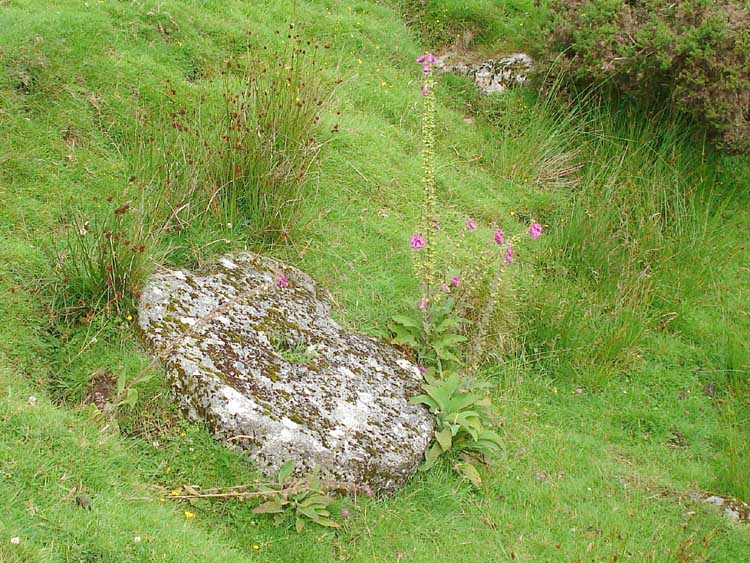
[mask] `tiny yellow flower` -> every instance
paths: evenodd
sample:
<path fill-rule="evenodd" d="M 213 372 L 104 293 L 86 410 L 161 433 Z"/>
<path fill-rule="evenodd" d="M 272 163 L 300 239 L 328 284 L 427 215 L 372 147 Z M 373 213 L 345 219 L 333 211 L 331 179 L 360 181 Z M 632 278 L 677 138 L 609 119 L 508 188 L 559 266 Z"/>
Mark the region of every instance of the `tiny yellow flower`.
<path fill-rule="evenodd" d="M 364 62 L 360 59 L 357 59 L 358 64 L 362 64 Z"/>
<path fill-rule="evenodd" d="M 260 548 L 261 547 L 257 544 L 253 544 L 252 548 L 255 550 L 259 550 Z"/>
<path fill-rule="evenodd" d="M 126 317 L 127 322 L 128 321 L 132 321 L 133 318 L 132 315 L 128 314 Z"/>
<path fill-rule="evenodd" d="M 180 491 L 179 489 L 175 489 L 171 491 L 171 495 L 174 496 L 178 496 L 180 495 Z"/>
<path fill-rule="evenodd" d="M 193 512 L 189 511 L 184 511 L 184 515 L 186 519 L 190 519 L 195 517 L 195 515 Z"/>
<path fill-rule="evenodd" d="M 517 215 L 516 214 L 515 211 L 510 211 L 510 215 L 513 216 Z"/>

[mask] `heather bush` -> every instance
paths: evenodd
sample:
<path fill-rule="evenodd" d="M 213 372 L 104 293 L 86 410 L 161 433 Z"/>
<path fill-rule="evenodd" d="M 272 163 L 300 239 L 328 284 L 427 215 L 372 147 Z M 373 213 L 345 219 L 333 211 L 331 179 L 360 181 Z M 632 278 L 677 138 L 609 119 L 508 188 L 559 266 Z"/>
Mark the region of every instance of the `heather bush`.
<path fill-rule="evenodd" d="M 546 50 L 548 77 L 559 78 L 571 89 L 604 85 L 603 92 L 627 95 L 651 105 L 670 103 L 704 127 L 715 144 L 731 152 L 750 153 L 750 12 L 746 0 L 686 0 L 679 2 L 664 0 L 554 0 L 551 6 L 550 37 Z"/>

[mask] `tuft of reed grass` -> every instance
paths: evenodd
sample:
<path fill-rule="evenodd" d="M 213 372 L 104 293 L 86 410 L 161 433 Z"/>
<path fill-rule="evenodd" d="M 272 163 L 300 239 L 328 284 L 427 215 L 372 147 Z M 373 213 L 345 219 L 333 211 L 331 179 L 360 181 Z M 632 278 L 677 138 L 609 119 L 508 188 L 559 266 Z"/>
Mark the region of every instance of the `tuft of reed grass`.
<path fill-rule="evenodd" d="M 73 227 L 64 238 L 57 254 L 60 285 L 56 294 L 56 308 L 64 319 L 90 321 L 98 313 L 123 315 L 133 311 L 142 285 L 156 263 L 160 252 L 159 234 L 150 219 L 145 193 L 140 189 L 141 194 L 134 206 L 128 199 L 124 202 L 115 201 L 112 195 L 89 216 L 78 212 L 73 221 Z"/>
<path fill-rule="evenodd" d="M 313 183 L 313 171 L 323 144 L 314 132 L 330 102 L 332 90 L 321 78 L 315 55 L 317 45 L 304 41 L 291 27 L 282 51 L 266 62 L 249 57 L 242 74 L 242 88 L 233 92 L 230 84 L 225 93 L 221 140 L 213 163 L 210 199 L 213 209 L 225 223 L 238 227 L 260 241 L 270 243 L 287 239 L 297 220 L 299 210 Z"/>

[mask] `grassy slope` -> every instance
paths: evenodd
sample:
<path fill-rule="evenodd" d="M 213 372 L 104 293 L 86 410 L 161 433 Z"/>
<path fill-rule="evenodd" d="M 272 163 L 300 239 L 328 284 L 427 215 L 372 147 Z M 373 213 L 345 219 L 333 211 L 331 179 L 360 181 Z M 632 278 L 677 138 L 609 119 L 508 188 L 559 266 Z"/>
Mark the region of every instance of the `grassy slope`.
<path fill-rule="evenodd" d="M 403 561 L 610 560 L 614 554 L 638 561 L 679 561 L 678 550 L 719 560 L 740 561 L 750 548 L 749 530 L 728 523 L 713 510 L 684 501 L 679 493 L 738 481 L 722 477 L 728 441 L 742 445 L 742 403 L 732 397 L 726 370 L 747 370 L 746 276 L 749 254 L 741 235 L 750 222 L 739 202 L 730 199 L 725 217 L 710 216 L 711 236 L 696 252 L 709 255 L 700 264 L 684 259 L 684 274 L 670 279 L 667 267 L 658 282 L 669 302 L 649 301 L 649 314 L 679 307 L 680 317 L 667 331 L 650 330 L 630 348 L 641 355 L 622 364 L 617 352 L 603 351 L 603 363 L 586 362 L 619 294 L 590 288 L 585 268 L 576 257 L 540 263 L 547 275 L 539 278 L 524 270 L 519 294 L 532 305 L 521 326 L 534 364 L 513 363 L 487 370 L 496 381 L 509 449 L 481 493 L 475 493 L 443 468 L 421 475 L 393 499 L 361 502 L 342 532 L 307 529 L 301 536 L 252 516 L 248 505 L 233 503 L 191 506 L 195 519 L 185 520 L 184 508 L 161 504 L 148 485 L 233 484 L 253 480 L 254 472 L 239 456 L 215 446 L 203 428 L 182 423 L 161 397 L 164 389 L 158 378 L 150 383 L 147 403 L 121 420 L 122 436 L 76 405 L 92 373 L 99 367 L 137 369 L 142 360 L 127 322 L 59 334 L 50 330 L 50 244 L 65 230 L 71 208 L 91 208 L 94 200 L 120 190 L 129 173 L 129 156 L 123 150 L 137 91 L 140 104 L 157 108 L 163 80 L 170 79 L 186 91 L 211 81 L 227 55 L 270 40 L 291 11 L 293 2 L 210 2 L 141 3 L 56 1 L 41 10 L 38 2 L 13 0 L 0 6 L 0 135 L 7 140 L 0 150 L 0 421 L 0 559 L 27 561 L 331 561 Z M 337 95 L 342 132 L 327 147 L 317 196 L 292 246 L 275 251 L 310 271 L 333 290 L 342 318 L 360 330 L 379 331 L 406 292 L 415 291 L 404 244 L 417 219 L 419 196 L 419 98 L 413 58 L 421 49 L 395 12 L 372 2 L 331 2 L 296 2 L 297 16 L 310 36 L 332 44 L 326 64 L 344 79 Z M 505 116 L 499 131 L 480 119 L 472 126 L 464 121 L 464 105 L 479 105 L 462 82 L 447 80 L 440 122 L 440 186 L 445 230 L 460 226 L 466 213 L 520 231 L 510 211 L 532 213 L 554 222 L 548 248 L 592 249 L 570 239 L 577 230 L 562 227 L 575 210 L 562 193 L 534 189 L 532 180 L 549 165 L 546 153 L 566 150 L 555 139 L 561 125 L 521 94 L 491 114 Z M 82 511 L 66 498 L 73 485 L 95 497 L 93 511 Z M 576 352 L 550 346 L 545 330 L 576 337 Z M 734 416 L 701 393 L 706 382 L 715 382 Z M 532 2 L 500 2 L 510 14 L 524 14 Z M 523 45 L 526 35 L 517 28 L 510 45 Z M 729 328 L 730 338 L 716 335 L 720 322 Z M 24 538 L 18 548 L 7 543 L 11 535 Z M 476 2 L 478 13 L 493 8 L 486 2 Z M 36 407 L 26 403 L 30 393 L 40 397 Z M 582 383 L 590 390 L 581 396 L 573 391 Z M 590 321 L 564 324 L 559 319 L 580 318 Z M 644 163 L 633 157 L 631 175 Z M 66 404 L 55 406 L 45 398 L 48 394 Z M 700 271 L 698 284 L 683 282 Z"/>

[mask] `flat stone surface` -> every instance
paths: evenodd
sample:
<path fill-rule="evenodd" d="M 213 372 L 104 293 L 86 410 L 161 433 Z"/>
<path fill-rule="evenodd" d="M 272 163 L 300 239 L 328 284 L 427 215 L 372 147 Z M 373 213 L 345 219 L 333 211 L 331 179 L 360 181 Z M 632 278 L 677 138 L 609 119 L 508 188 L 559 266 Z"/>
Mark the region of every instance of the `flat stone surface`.
<path fill-rule="evenodd" d="M 308 275 L 275 260 L 248 252 L 224 257 L 201 273 L 178 270 L 158 272 L 144 288 L 139 306 L 139 324 L 145 340 L 162 361 L 178 402 L 190 418 L 206 420 L 218 437 L 246 450 L 264 473 L 273 477 L 283 463 L 292 459 L 298 475 L 319 467 L 324 477 L 372 487 L 376 491 L 391 492 L 402 486 L 420 464 L 433 432 L 432 416 L 421 406 L 409 404 L 408 399 L 418 393 L 422 378 L 415 366 L 401 356 L 397 350 L 376 339 L 346 331 L 331 319 L 328 299 Z M 288 287 L 280 287 L 278 280 L 282 273 L 288 281 Z"/>

